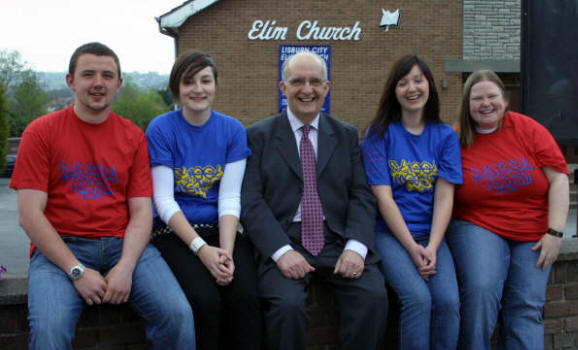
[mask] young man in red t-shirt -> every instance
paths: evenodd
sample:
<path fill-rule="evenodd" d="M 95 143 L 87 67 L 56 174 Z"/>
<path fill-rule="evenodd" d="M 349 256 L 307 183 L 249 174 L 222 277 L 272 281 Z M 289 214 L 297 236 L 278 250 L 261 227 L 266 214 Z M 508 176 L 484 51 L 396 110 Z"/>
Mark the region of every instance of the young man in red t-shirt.
<path fill-rule="evenodd" d="M 19 222 L 31 240 L 33 249 L 30 263 L 28 299 L 31 349 L 63 349 L 71 347 L 76 322 L 85 306 L 104 303 L 117 304 L 129 301 L 147 323 L 147 337 L 150 348 L 195 349 L 192 310 L 172 273 L 156 249 L 149 244 L 152 218 L 151 197 L 152 191 L 147 144 L 144 133 L 129 121 L 110 111 L 110 107 L 122 84 L 118 58 L 112 50 L 99 43 L 89 43 L 79 47 L 72 56 L 66 80 L 75 97 L 74 105 L 38 118 L 29 125 L 23 134 L 16 165 L 10 187 L 18 191 Z"/>

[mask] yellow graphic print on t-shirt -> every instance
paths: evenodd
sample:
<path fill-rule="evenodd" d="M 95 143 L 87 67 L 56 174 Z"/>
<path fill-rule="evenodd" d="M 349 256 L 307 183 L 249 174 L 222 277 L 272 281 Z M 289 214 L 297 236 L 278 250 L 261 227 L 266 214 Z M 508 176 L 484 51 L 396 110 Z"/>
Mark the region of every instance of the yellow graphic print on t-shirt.
<path fill-rule="evenodd" d="M 399 164 L 396 160 L 390 160 L 389 165 L 393 182 L 397 184 L 405 184 L 407 191 L 411 192 L 414 191 L 423 192 L 432 191 L 435 179 L 438 173 L 438 170 L 434 160 L 432 163 L 426 161 L 418 162 L 419 161 L 407 162 L 403 158 Z"/>
<path fill-rule="evenodd" d="M 210 165 L 205 166 L 197 166 L 188 168 L 184 167 L 174 169 L 175 184 L 176 186 L 175 192 L 181 192 L 207 199 L 207 192 L 212 188 L 214 183 L 221 179 L 223 172 L 221 165 L 214 166 Z"/>

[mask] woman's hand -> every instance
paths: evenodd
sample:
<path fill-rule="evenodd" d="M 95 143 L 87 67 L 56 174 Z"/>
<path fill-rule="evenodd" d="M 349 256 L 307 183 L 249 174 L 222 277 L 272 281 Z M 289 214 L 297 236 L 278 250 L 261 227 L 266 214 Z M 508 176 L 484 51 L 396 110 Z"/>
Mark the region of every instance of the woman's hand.
<path fill-rule="evenodd" d="M 207 245 L 200 248 L 197 255 L 201 261 L 209 271 L 219 285 L 227 285 L 233 280 L 234 265 L 233 260 L 229 253 L 223 249 Z"/>
<path fill-rule="evenodd" d="M 427 281 L 429 280 L 429 276 L 436 273 L 435 268 L 435 261 L 436 255 L 434 251 L 433 256 L 431 251 L 417 243 L 415 243 L 408 251 L 421 276 Z"/>
<path fill-rule="evenodd" d="M 426 263 L 419 271 L 423 278 L 427 281 L 429 280 L 429 277 L 437 273 L 436 266 L 437 268 L 437 249 L 429 245 L 425 247 L 426 254 L 427 253 L 426 257 L 427 261 Z"/>
<path fill-rule="evenodd" d="M 539 258 L 536 264 L 536 267 L 540 268 L 544 271 L 547 269 L 549 265 L 553 264 L 557 259 L 561 245 L 562 239 L 549 234 L 545 234 L 532 248 L 533 252 L 541 248 Z"/>

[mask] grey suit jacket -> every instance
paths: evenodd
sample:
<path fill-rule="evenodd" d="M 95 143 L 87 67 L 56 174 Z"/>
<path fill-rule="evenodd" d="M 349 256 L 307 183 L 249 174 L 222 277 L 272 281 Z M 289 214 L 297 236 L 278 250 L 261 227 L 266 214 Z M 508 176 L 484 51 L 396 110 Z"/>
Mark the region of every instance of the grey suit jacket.
<path fill-rule="evenodd" d="M 245 230 L 262 258 L 266 261 L 276 250 L 291 242 L 286 232 L 294 217 L 300 202 L 303 188 L 302 173 L 296 141 L 285 112 L 253 124 L 247 130 L 248 142 L 253 154 L 248 159 L 242 190 L 242 212 L 241 217 Z M 370 251 L 374 251 L 375 200 L 368 186 L 356 129 L 325 114 L 321 114 L 319 123 L 317 165 L 318 189 L 326 222 L 331 230 L 346 240 L 355 239 L 366 245 Z"/>

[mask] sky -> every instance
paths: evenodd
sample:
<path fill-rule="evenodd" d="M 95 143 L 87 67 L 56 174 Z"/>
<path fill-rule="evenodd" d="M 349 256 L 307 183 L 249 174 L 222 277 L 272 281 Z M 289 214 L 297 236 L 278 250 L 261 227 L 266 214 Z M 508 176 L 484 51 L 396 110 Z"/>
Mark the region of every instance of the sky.
<path fill-rule="evenodd" d="M 90 41 L 99 41 L 113 49 L 119 57 L 122 70 L 126 72 L 157 72 L 161 74 L 168 74 L 174 61 L 174 39 L 159 32 L 158 24 L 155 19 L 184 3 L 187 0 L 100 0 L 96 1 L 84 0 L 0 0 L 0 50 L 18 51 L 25 62 L 35 71 L 58 72 L 66 72 L 71 54 L 79 46 Z"/>

